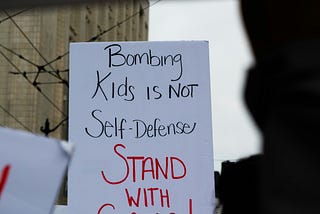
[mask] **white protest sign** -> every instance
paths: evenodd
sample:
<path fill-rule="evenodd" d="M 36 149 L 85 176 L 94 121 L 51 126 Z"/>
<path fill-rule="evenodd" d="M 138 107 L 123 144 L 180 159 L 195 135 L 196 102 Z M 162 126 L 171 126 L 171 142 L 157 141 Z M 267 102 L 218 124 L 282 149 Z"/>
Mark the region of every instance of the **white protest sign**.
<path fill-rule="evenodd" d="M 54 210 L 53 214 L 69 214 L 68 209 L 68 207 L 64 205 L 56 205 L 54 209 Z"/>
<path fill-rule="evenodd" d="M 65 148 L 65 143 L 52 139 L 34 135 L 30 133 L 3 128 L 0 128 L 0 213 L 5 214 L 21 213 L 44 214 L 52 213 L 60 187 L 64 175 L 70 158 L 70 154 Z"/>
<path fill-rule="evenodd" d="M 72 43 L 70 47 L 70 73 L 69 140 L 76 142 L 77 149 L 69 173 L 68 205 L 71 213 L 102 214 L 106 213 L 131 214 L 181 213 L 212 214 L 214 209 L 213 161 L 209 64 L 208 42 L 202 41 L 184 42 L 121 42 L 99 43 Z"/>

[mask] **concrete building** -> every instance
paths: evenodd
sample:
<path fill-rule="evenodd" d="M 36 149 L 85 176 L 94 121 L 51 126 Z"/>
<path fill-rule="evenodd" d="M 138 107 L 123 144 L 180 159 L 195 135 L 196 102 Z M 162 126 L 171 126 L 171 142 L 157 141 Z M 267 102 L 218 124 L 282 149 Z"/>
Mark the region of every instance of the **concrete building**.
<path fill-rule="evenodd" d="M 148 14 L 149 0 L 114 0 L 95 3 L 56 7 L 0 11 L 0 18 L 0 125 L 42 134 L 48 132 L 51 137 L 67 139 L 68 98 L 68 50 L 70 42 L 91 41 L 125 41 L 148 40 Z"/>

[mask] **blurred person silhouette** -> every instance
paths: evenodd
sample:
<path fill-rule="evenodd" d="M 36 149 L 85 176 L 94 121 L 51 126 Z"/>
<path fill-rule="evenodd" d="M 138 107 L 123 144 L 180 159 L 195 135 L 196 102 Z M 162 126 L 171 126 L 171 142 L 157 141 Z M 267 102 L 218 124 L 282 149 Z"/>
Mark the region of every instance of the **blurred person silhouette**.
<path fill-rule="evenodd" d="M 226 161 L 222 163 L 221 170 L 221 174 L 218 180 L 218 184 L 216 188 L 217 197 L 222 205 L 222 214 L 239 214 L 243 213 L 250 214 L 259 214 L 259 197 L 256 197 L 259 195 L 260 175 L 261 155 L 254 155 L 249 157 L 239 160 L 235 162 Z"/>
<path fill-rule="evenodd" d="M 241 0 L 241 8 L 244 25 L 248 35 L 250 43 L 255 59 L 255 65 L 248 71 L 244 95 L 247 106 L 263 137 L 263 156 L 261 168 L 261 177 L 260 186 L 257 196 L 259 200 L 259 213 L 266 214 L 320 214 L 320 11 L 320 0 L 283 0 L 279 1 L 273 0 Z"/>

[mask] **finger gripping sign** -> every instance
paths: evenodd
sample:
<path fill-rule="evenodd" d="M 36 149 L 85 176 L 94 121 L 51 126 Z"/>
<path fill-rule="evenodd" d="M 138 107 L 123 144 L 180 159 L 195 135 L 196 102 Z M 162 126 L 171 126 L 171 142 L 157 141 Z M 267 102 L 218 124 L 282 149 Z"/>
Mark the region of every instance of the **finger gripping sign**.
<path fill-rule="evenodd" d="M 69 170 L 68 187 L 68 210 L 72 213 L 89 213 L 102 214 L 106 213 L 129 214 L 191 214 L 195 213 L 212 214 L 214 209 L 213 152 L 210 88 L 209 54 L 208 41 L 184 41 L 182 42 L 121 42 L 75 43 L 70 44 L 69 139 L 76 143 L 76 152 Z"/>

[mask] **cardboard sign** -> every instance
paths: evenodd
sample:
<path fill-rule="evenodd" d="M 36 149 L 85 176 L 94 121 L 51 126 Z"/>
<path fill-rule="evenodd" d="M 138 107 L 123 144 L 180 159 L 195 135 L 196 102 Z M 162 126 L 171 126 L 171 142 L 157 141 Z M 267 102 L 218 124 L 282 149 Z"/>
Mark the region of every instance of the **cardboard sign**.
<path fill-rule="evenodd" d="M 68 193 L 70 213 L 95 213 L 99 214 L 110 213 L 129 214 L 183 213 L 188 214 L 195 213 L 212 214 L 214 209 L 213 165 L 212 132 L 208 43 L 204 41 L 192 42 L 122 42 L 100 43 L 72 43 L 70 49 L 70 95 L 69 140 L 76 142 L 77 149 L 69 174 L 69 193 Z"/>
<path fill-rule="evenodd" d="M 6 214 L 13 213 L 23 213 L 42 214 L 51 213 L 56 200 L 57 195 L 60 189 L 60 185 L 70 158 L 70 154 L 65 148 L 63 143 L 56 140 L 34 135 L 29 133 L 4 128 L 0 128 L 0 213 Z"/>

